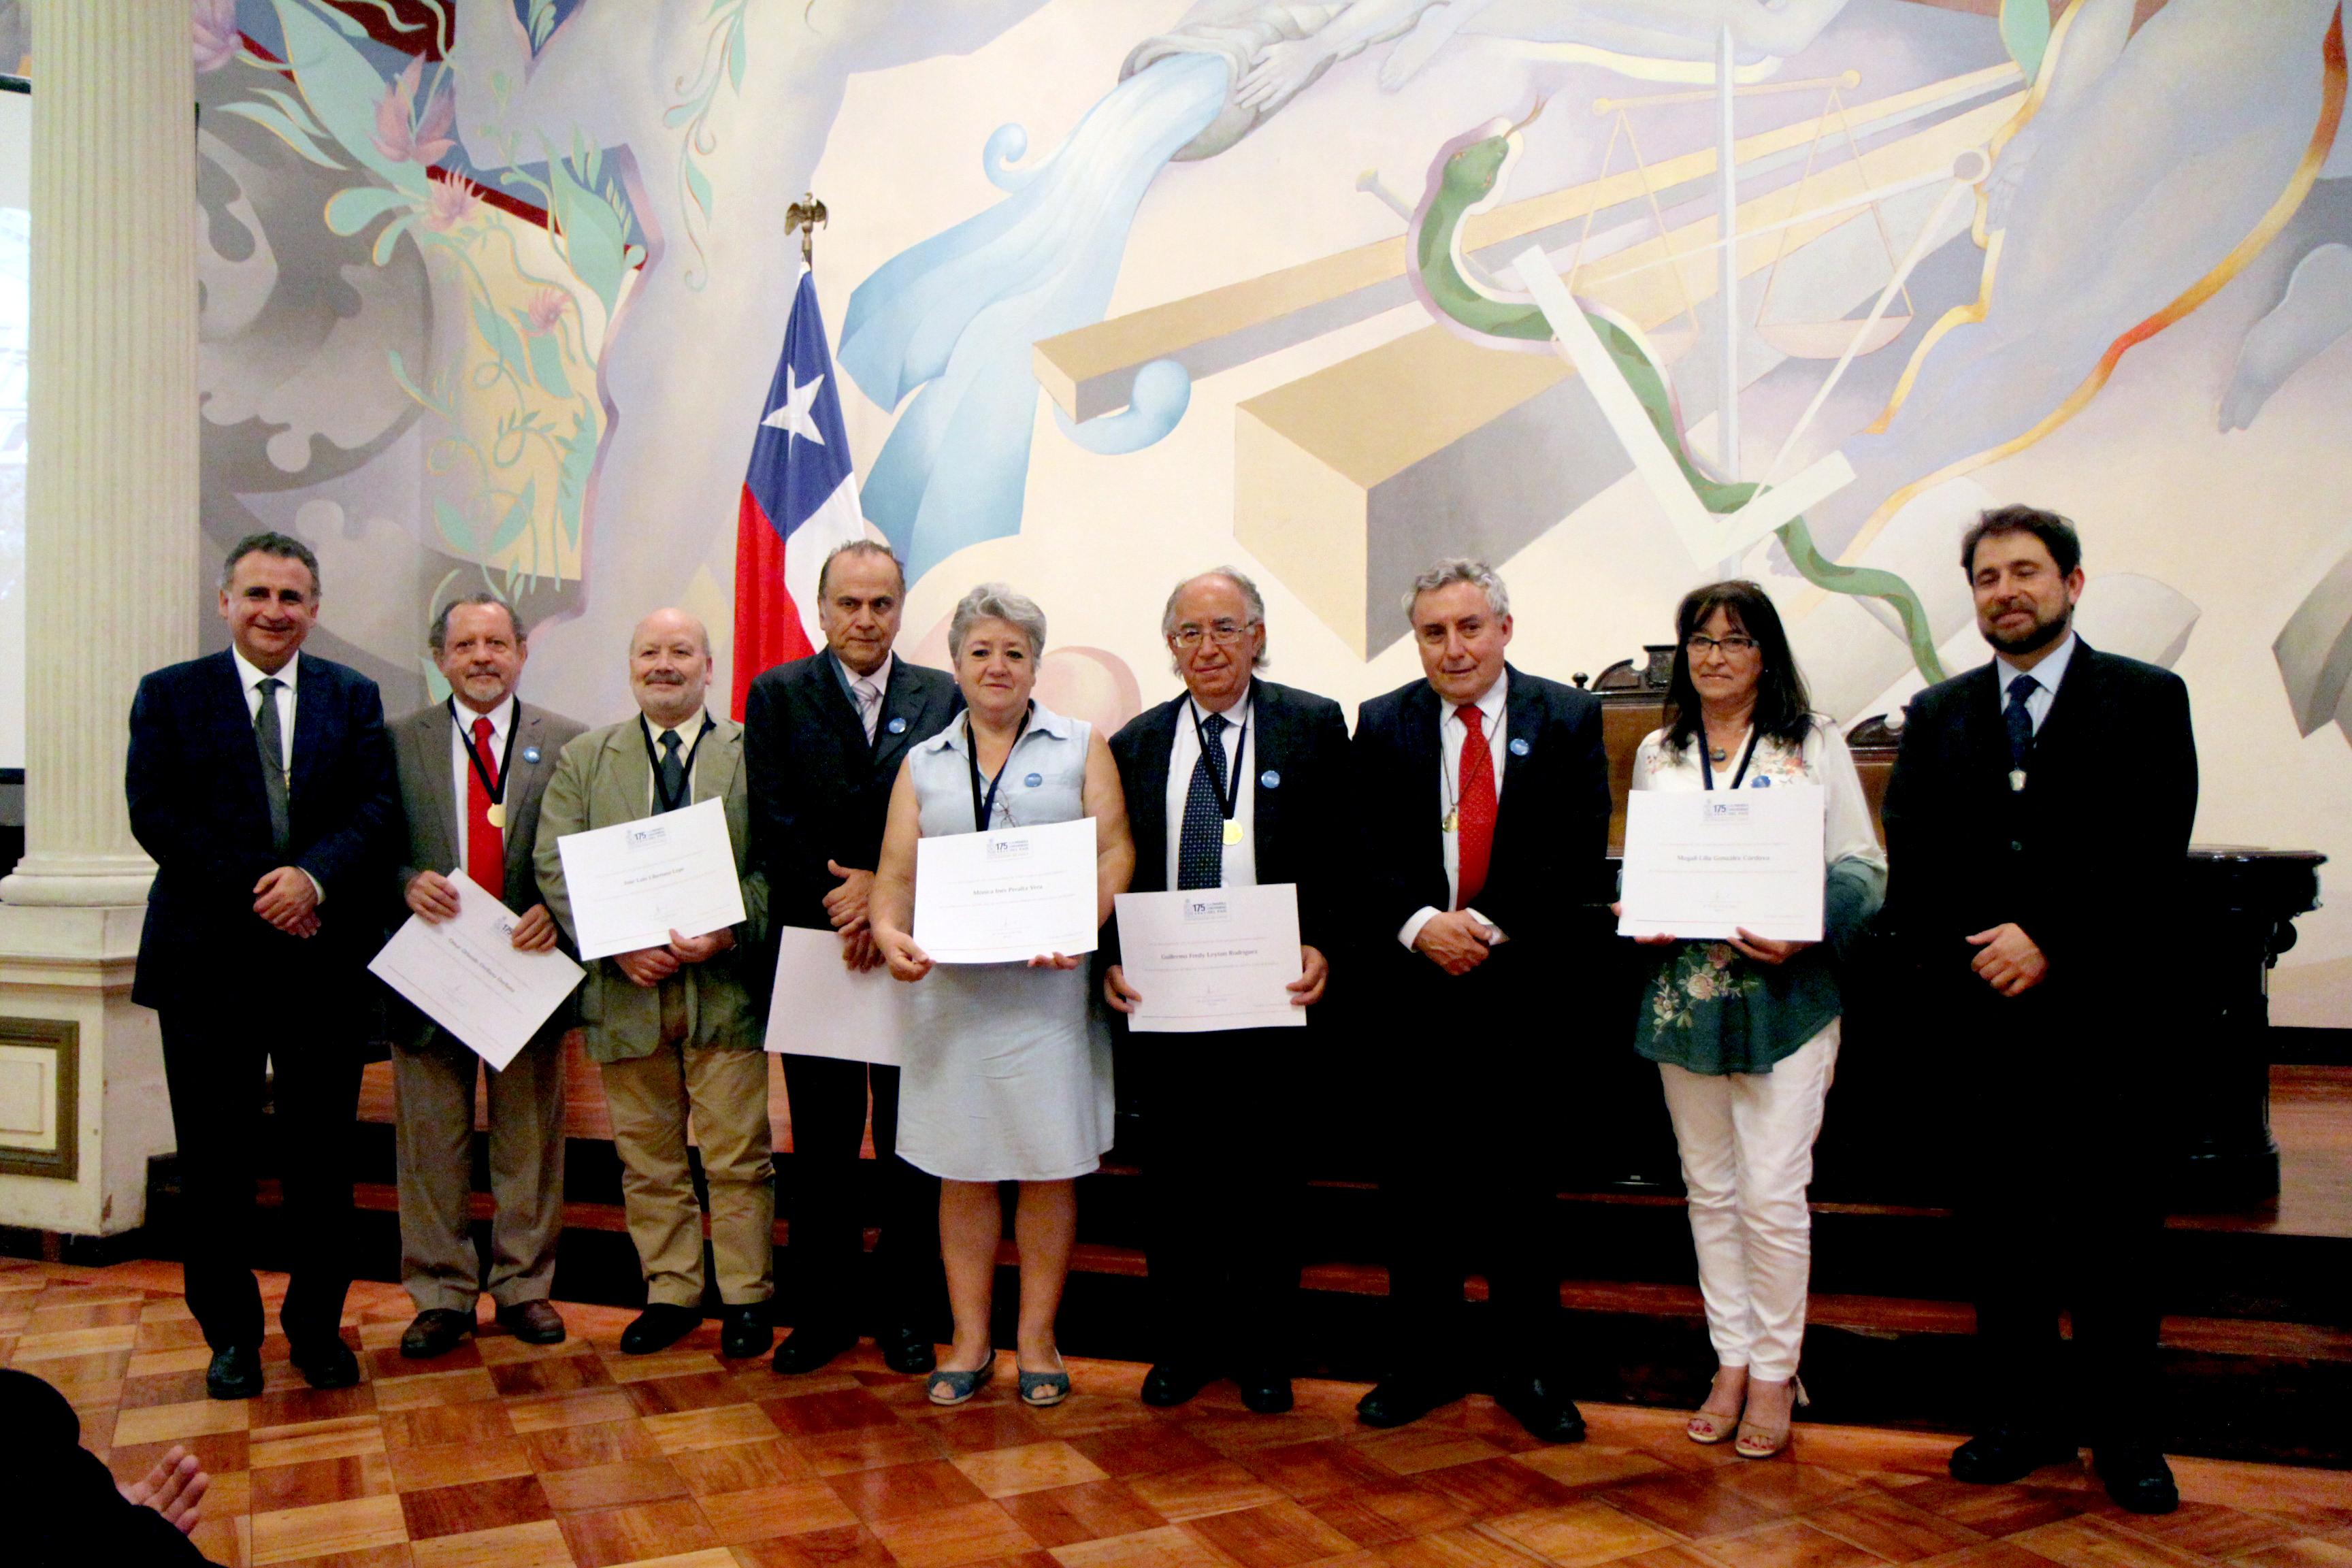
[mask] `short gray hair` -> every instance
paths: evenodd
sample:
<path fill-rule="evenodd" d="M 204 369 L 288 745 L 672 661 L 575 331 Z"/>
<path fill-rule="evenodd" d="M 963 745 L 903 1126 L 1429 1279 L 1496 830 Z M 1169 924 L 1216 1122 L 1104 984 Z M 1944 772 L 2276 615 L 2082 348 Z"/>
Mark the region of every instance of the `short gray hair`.
<path fill-rule="evenodd" d="M 822 563 L 816 590 L 820 602 L 824 598 L 831 567 L 836 560 L 845 556 L 867 555 L 879 557 L 888 562 L 898 575 L 899 595 L 903 598 L 906 589 L 905 566 L 887 546 L 873 540 L 861 538 L 848 541 L 835 546 L 826 555 Z"/>
<path fill-rule="evenodd" d="M 1507 618 L 1510 614 L 1507 589 L 1499 575 L 1484 562 L 1465 557 L 1443 558 L 1420 574 L 1402 600 L 1402 606 L 1410 625 L 1418 597 L 1460 582 L 1478 587 L 1486 596 L 1492 615 Z"/>
<path fill-rule="evenodd" d="M 527 645 L 528 634 L 512 605 L 493 592 L 483 590 L 450 600 L 440 608 L 431 624 L 428 633 L 428 647 L 436 658 L 445 651 L 448 625 L 454 611 L 460 606 L 493 606 L 505 609 L 518 647 Z"/>
<path fill-rule="evenodd" d="M 1043 657 L 1048 626 L 1042 609 L 1033 601 L 1001 583 L 986 583 L 972 588 L 956 605 L 950 622 L 949 636 L 950 658 L 958 660 L 971 626 L 982 619 L 999 619 L 1014 626 L 1028 638 L 1033 658 Z"/>
<path fill-rule="evenodd" d="M 1261 593 L 1250 578 L 1231 565 L 1218 565 L 1181 581 L 1172 588 L 1164 606 L 1161 627 L 1163 638 L 1172 638 L 1177 629 L 1177 603 L 1188 588 L 1209 578 L 1223 578 L 1232 583 L 1244 599 L 1250 622 L 1262 626 L 1265 621 L 1265 609 Z M 1269 658 L 1267 646 L 1262 641 L 1253 658 L 1252 669 L 1265 667 Z"/>

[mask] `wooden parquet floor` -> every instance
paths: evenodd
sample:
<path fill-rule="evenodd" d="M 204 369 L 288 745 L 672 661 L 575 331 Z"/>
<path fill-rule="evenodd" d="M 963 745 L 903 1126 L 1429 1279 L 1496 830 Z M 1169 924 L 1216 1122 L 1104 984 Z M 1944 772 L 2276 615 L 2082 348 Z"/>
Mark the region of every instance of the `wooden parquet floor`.
<path fill-rule="evenodd" d="M 201 1385 L 207 1354 L 169 1263 L 89 1269 L 0 1260 L 0 1359 L 61 1387 L 81 1415 L 84 1441 L 128 1479 L 176 1441 L 194 1450 L 215 1479 L 196 1540 L 217 1563 L 341 1568 L 498 1568 L 654 1563 L 668 1568 L 2352 1568 L 2352 1474 L 2206 1460 L 2175 1460 L 2186 1503 L 2176 1516 L 2143 1520 L 2116 1510 L 2080 1466 L 2052 1467 L 2018 1487 L 1961 1488 L 1942 1476 L 1949 1436 L 1801 1424 L 1790 1455 L 1762 1465 L 1687 1443 L 1675 1412 L 1589 1405 L 1590 1442 L 1544 1449 L 1483 1397 L 1383 1435 L 1352 1422 L 1360 1384 L 1300 1383 L 1298 1410 L 1280 1418 L 1249 1415 L 1223 1384 L 1172 1414 L 1139 1405 L 1140 1365 L 1072 1360 L 1076 1394 L 1053 1411 L 1022 1409 L 1003 1378 L 962 1410 L 935 1410 L 918 1380 L 888 1373 L 869 1347 L 800 1379 L 716 1359 L 714 1324 L 661 1356 L 628 1359 L 615 1349 L 626 1310 L 567 1306 L 568 1343 L 530 1348 L 494 1330 L 436 1363 L 404 1362 L 395 1345 L 411 1307 L 394 1286 L 355 1286 L 345 1321 L 365 1376 L 352 1390 L 310 1392 L 270 1340 L 266 1394 L 248 1403 L 209 1402 Z"/>

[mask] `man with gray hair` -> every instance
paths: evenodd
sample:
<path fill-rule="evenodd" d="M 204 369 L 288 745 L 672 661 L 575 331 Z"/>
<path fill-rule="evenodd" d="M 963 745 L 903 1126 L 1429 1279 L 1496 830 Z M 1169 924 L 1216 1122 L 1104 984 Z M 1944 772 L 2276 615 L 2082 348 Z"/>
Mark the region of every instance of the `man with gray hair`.
<path fill-rule="evenodd" d="M 1167 601 L 1161 630 L 1184 691 L 1131 721 L 1109 743 L 1127 800 L 1137 851 L 1130 892 L 1295 883 L 1298 900 L 1301 976 L 1289 986 L 1295 1006 L 1308 1009 L 1323 996 L 1342 910 L 1348 809 L 1348 740 L 1343 713 L 1334 701 L 1258 678 L 1266 658 L 1265 607 L 1255 584 L 1234 567 L 1218 567 L 1178 584 Z M 1148 1184 L 1153 1197 L 1149 1263 L 1156 1321 L 1155 1360 L 1140 1396 L 1155 1408 L 1181 1405 L 1220 1375 L 1232 1375 L 1246 1408 L 1266 1414 L 1292 1408 L 1288 1337 L 1299 1276 L 1296 1205 L 1302 1177 L 1295 1163 L 1307 1047 L 1297 1030 L 1264 1028 L 1149 1037 L 1129 1046 L 1144 1063 Z M 1118 1013 L 1131 1014 L 1141 999 L 1119 963 L 1116 921 L 1104 932 L 1104 997 Z"/>
<path fill-rule="evenodd" d="M 1513 622 L 1504 583 L 1482 562 L 1444 559 L 1417 578 L 1403 604 L 1425 677 L 1362 705 L 1352 742 L 1369 982 L 1386 1036 L 1380 1068 L 1393 1097 L 1382 1182 L 1391 1242 L 1391 1371 L 1359 1404 L 1359 1419 L 1373 1426 L 1398 1426 L 1464 1394 L 1483 1370 L 1486 1390 L 1537 1438 L 1549 1443 L 1580 1440 L 1584 1423 L 1561 1382 L 1556 1183 L 1549 1153 L 1559 1147 L 1567 1089 L 1562 1072 L 1588 1027 L 1568 1005 L 1606 949 L 1610 789 L 1598 699 L 1507 665 Z M 1466 1274 L 1483 1268 L 1490 1285 L 1487 1328 L 1475 1337 L 1462 1298 Z M 1491 1347 L 1481 1369 L 1468 1352 L 1474 1342 Z M 1604 1048 L 1623 1048 L 1603 1023 Z"/>
<path fill-rule="evenodd" d="M 566 1325 L 549 1300 L 562 1222 L 564 1142 L 564 1037 L 575 1019 L 572 1005 L 560 1006 L 506 1067 L 488 1068 L 488 1143 L 493 1208 L 487 1280 L 471 1238 L 472 1142 L 479 1059 L 470 1048 L 396 996 L 392 1000 L 403 1282 L 419 1310 L 399 1342 L 403 1356 L 425 1360 L 449 1352 L 475 1331 L 477 1297 L 487 1288 L 502 1327 L 528 1343 L 561 1342 Z M 528 657 L 527 637 L 509 602 L 480 591 L 444 605 L 428 631 L 428 649 L 450 692 L 389 726 L 406 827 L 397 887 L 406 910 L 430 923 L 456 917 L 465 896 L 450 877 L 461 869 L 469 881 L 518 917 L 509 940 L 520 952 L 556 947 L 559 930 L 536 885 L 532 854 L 543 795 L 562 749 L 583 726 L 521 700 L 514 692 Z"/>

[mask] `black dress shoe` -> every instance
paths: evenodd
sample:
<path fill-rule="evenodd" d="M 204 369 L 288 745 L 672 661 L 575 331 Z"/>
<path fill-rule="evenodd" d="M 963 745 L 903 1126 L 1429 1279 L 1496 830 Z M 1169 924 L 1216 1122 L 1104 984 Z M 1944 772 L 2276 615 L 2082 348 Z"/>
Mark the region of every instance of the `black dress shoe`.
<path fill-rule="evenodd" d="M 518 1340 L 530 1344 L 551 1344 L 562 1342 L 567 1336 L 566 1325 L 559 1311 L 547 1300 L 540 1299 L 498 1308 L 496 1321 Z"/>
<path fill-rule="evenodd" d="M 1244 1406 L 1255 1414 L 1274 1415 L 1290 1411 L 1295 1405 L 1290 1378 L 1277 1372 L 1262 1369 L 1242 1369 L 1233 1376 Z"/>
<path fill-rule="evenodd" d="M 1466 1388 L 1461 1381 L 1425 1374 L 1401 1374 L 1381 1381 L 1364 1395 L 1357 1406 L 1357 1418 L 1361 1424 L 1380 1428 L 1402 1426 L 1465 1395 Z"/>
<path fill-rule="evenodd" d="M 773 1331 L 765 1303 L 723 1307 L 721 1317 L 720 1355 L 724 1360 L 747 1360 L 767 1353 L 773 1342 Z"/>
<path fill-rule="evenodd" d="M 1493 1396 L 1499 1405 L 1519 1422 L 1529 1434 L 1544 1443 L 1561 1444 L 1583 1441 L 1586 1436 L 1585 1423 L 1574 1404 L 1556 1384 L 1538 1377 L 1508 1378 L 1497 1384 Z"/>
<path fill-rule="evenodd" d="M 886 1331 L 877 1340 L 886 1364 L 892 1372 L 913 1375 L 926 1375 L 937 1368 L 936 1346 L 929 1338 L 915 1329 L 904 1326 Z"/>
<path fill-rule="evenodd" d="M 476 1329 L 473 1314 L 448 1309 L 429 1309 L 419 1312 L 400 1338 L 400 1354 L 408 1359 L 433 1359 L 446 1353 L 457 1347 Z"/>
<path fill-rule="evenodd" d="M 795 1328 L 777 1349 L 771 1366 L 780 1374 L 797 1375 L 816 1372 L 856 1343 L 856 1335 L 850 1330 L 810 1325 Z"/>
<path fill-rule="evenodd" d="M 231 1346 L 214 1352 L 206 1372 L 205 1385 L 208 1397 L 220 1400 L 246 1399 L 257 1396 L 263 1390 L 263 1376 L 258 1347 Z"/>
<path fill-rule="evenodd" d="M 666 1350 L 694 1331 L 701 1321 L 701 1313 L 696 1309 L 655 1301 L 624 1330 L 619 1345 L 624 1354 L 645 1355 Z"/>
<path fill-rule="evenodd" d="M 2118 1506 L 2136 1514 L 2168 1514 L 2179 1509 L 2179 1498 L 2169 1466 L 2160 1451 L 2142 1444 L 2099 1445 L 2094 1447 L 2094 1462 L 2108 1497 Z"/>
<path fill-rule="evenodd" d="M 348 1346 L 338 1339 L 298 1350 L 290 1359 L 313 1390 L 331 1390 L 354 1386 L 360 1380 L 360 1370 L 355 1355 Z"/>
<path fill-rule="evenodd" d="M 2003 1423 L 1991 1427 L 1960 1446 L 1949 1458 L 1948 1471 L 1953 1479 L 1970 1484 L 2005 1484 L 2019 1480 L 2038 1468 L 2074 1460 L 2075 1448 L 2044 1431 Z"/>
<path fill-rule="evenodd" d="M 1171 1408 L 1186 1404 L 1220 1375 L 1215 1368 L 1202 1364 L 1169 1362 L 1152 1365 L 1142 1384 L 1139 1397 L 1144 1405 L 1156 1408 Z"/>

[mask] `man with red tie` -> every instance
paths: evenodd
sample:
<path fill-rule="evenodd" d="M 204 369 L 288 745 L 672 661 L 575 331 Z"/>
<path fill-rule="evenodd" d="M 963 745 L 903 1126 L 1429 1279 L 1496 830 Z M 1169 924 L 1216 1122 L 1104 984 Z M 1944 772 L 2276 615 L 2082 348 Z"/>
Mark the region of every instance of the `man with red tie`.
<path fill-rule="evenodd" d="M 1507 665 L 1513 624 L 1504 583 L 1483 563 L 1450 558 L 1420 575 L 1404 602 L 1425 678 L 1361 705 L 1353 741 L 1368 976 L 1379 1030 L 1375 1061 L 1393 1118 L 1380 1132 L 1390 1162 L 1381 1177 L 1390 1236 L 1391 1371 L 1358 1405 L 1359 1420 L 1379 1427 L 1403 1425 L 1482 1385 L 1538 1439 L 1579 1441 L 1585 1427 L 1561 1378 L 1556 1239 L 1558 1184 L 1550 1166 L 1570 1126 L 1562 1066 L 1583 1047 L 1618 1042 L 1617 1020 L 1590 1018 L 1572 1005 L 1607 942 L 1609 783 L 1598 699 Z M 1483 1331 L 1467 1317 L 1463 1288 L 1474 1270 L 1489 1281 Z"/>
<path fill-rule="evenodd" d="M 478 1056 L 420 1013 L 394 997 L 393 1057 L 398 1111 L 398 1186 L 404 1282 L 419 1311 L 400 1342 L 403 1356 L 431 1359 L 450 1351 L 474 1331 L 478 1295 L 487 1288 L 501 1324 L 528 1343 L 554 1343 L 565 1338 L 565 1324 L 549 1300 L 561 1223 L 564 1142 L 564 1035 L 573 1021 L 571 1006 L 561 1007 L 505 1068 L 488 1069 L 488 1160 L 494 1205 L 487 1281 L 471 1240 L 471 1156 Z M 465 896 L 448 874 L 455 869 L 520 916 L 509 939 L 519 951 L 542 951 L 558 945 L 559 928 L 540 899 L 531 859 L 542 795 L 561 750 L 583 726 L 520 701 L 513 693 L 528 656 L 527 636 L 507 603 L 480 592 L 446 605 L 431 626 L 428 646 L 451 695 L 395 722 L 391 734 L 407 832 L 399 884 L 407 910 L 431 922 L 455 916 Z"/>

